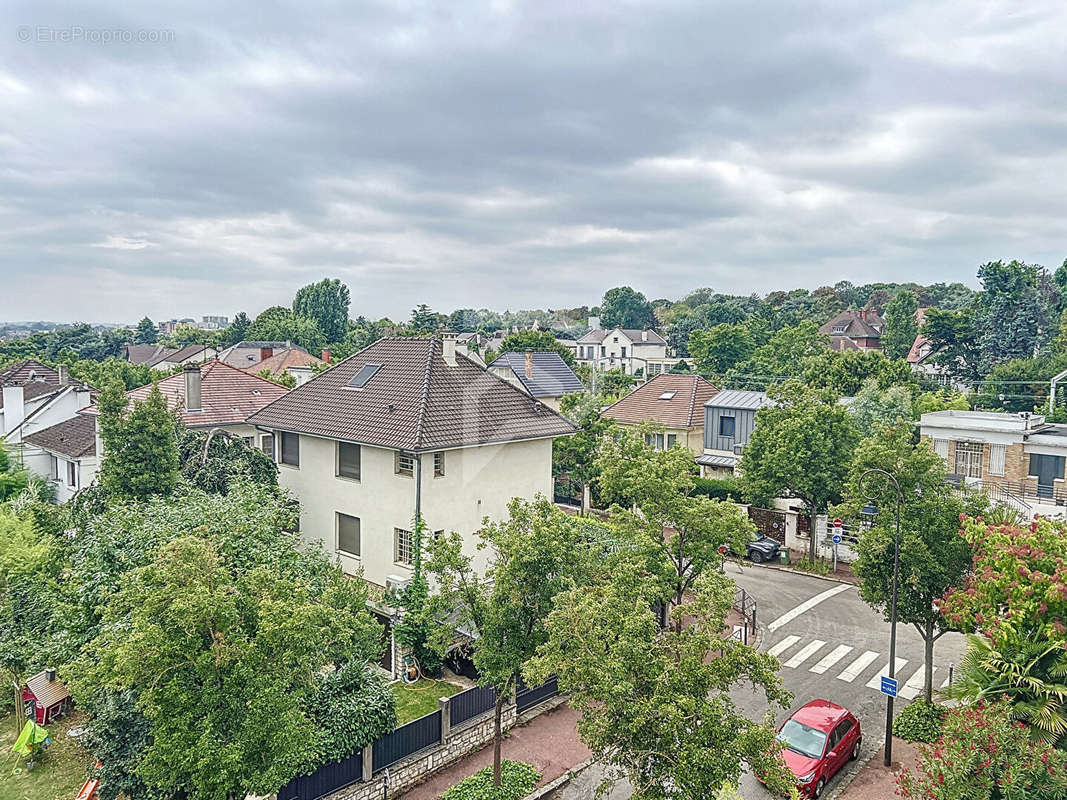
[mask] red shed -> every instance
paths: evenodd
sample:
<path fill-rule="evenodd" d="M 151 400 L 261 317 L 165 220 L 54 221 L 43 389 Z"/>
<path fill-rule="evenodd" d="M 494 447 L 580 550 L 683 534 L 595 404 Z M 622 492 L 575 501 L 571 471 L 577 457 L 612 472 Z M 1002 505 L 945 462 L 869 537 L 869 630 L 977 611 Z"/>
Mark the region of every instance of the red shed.
<path fill-rule="evenodd" d="M 22 691 L 22 699 L 27 708 L 27 716 L 32 702 L 34 720 L 41 725 L 49 723 L 68 712 L 73 703 L 66 685 L 58 679 L 54 668 L 48 668 L 27 679 Z"/>

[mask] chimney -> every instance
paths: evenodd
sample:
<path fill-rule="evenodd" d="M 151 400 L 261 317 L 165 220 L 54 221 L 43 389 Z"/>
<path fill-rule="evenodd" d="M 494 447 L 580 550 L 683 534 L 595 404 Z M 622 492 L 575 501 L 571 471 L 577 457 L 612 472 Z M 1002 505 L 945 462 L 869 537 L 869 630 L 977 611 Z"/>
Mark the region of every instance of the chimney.
<path fill-rule="evenodd" d="M 274 352 L 273 347 L 260 347 L 260 361 L 265 360 L 273 356 Z"/>
<path fill-rule="evenodd" d="M 648 339 L 648 331 L 646 330 L 642 330 L 642 341 L 647 343 Z"/>
<path fill-rule="evenodd" d="M 4 413 L 3 420 L 3 433 L 9 433 L 22 422 L 25 417 L 24 390 L 22 385 L 10 385 L 2 387 L 2 393 Z"/>
<path fill-rule="evenodd" d="M 590 316 L 587 321 L 590 329 L 595 330 L 600 329 L 600 318 L 597 316 Z"/>
<path fill-rule="evenodd" d="M 443 359 L 448 366 L 453 367 L 457 366 L 456 353 L 456 334 L 452 332 L 443 332 L 441 335 Z"/>
<path fill-rule="evenodd" d="M 331 358 L 331 352 L 329 348 L 323 348 L 321 352 L 321 361 L 329 365 Z"/>
<path fill-rule="evenodd" d="M 533 365 L 533 353 L 531 349 L 527 349 L 525 352 L 525 375 L 527 379 L 532 379 Z"/>
<path fill-rule="evenodd" d="M 44 672 L 45 672 L 45 678 L 48 683 L 54 682 L 56 679 L 56 668 L 46 668 Z"/>
<path fill-rule="evenodd" d="M 68 367 L 64 364 L 60 364 L 57 369 L 58 369 L 59 379 L 59 384 L 62 386 L 66 386 L 69 382 L 69 378 Z"/>
<path fill-rule="evenodd" d="M 202 412 L 201 381 L 201 371 L 199 365 L 188 365 L 184 368 L 185 388 L 185 412 Z"/>

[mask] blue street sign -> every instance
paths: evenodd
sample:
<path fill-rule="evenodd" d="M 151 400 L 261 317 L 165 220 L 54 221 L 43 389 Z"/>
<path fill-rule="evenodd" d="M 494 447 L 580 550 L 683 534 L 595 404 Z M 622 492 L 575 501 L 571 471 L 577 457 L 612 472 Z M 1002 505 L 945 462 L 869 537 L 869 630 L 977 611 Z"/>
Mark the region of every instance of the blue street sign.
<path fill-rule="evenodd" d="M 893 697 L 897 697 L 898 683 L 896 679 L 885 676 L 881 676 L 881 693 Z"/>
<path fill-rule="evenodd" d="M 835 544 L 840 544 L 842 540 L 842 539 L 841 535 L 837 534 L 836 534 L 832 536 L 832 542 Z"/>

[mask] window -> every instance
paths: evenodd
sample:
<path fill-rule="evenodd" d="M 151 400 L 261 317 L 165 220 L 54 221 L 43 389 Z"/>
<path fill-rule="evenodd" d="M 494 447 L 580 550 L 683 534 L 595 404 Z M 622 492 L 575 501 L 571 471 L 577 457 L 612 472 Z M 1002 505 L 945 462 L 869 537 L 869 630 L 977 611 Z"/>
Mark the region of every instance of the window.
<path fill-rule="evenodd" d="M 248 436 L 246 437 L 242 437 L 242 441 L 250 448 L 254 447 L 254 436 Z"/>
<path fill-rule="evenodd" d="M 839 334 L 843 334 L 846 330 L 847 325 L 834 325 L 832 328 L 832 333 Z"/>
<path fill-rule="evenodd" d="M 360 481 L 361 473 L 361 450 L 360 445 L 346 442 L 337 442 L 337 476 Z"/>
<path fill-rule="evenodd" d="M 442 452 L 435 452 L 433 457 L 434 461 L 434 477 L 443 477 L 445 473 L 445 454 Z"/>
<path fill-rule="evenodd" d="M 982 477 L 982 460 L 984 445 L 980 443 L 957 441 L 956 446 L 955 472 L 965 477 L 978 478 Z"/>
<path fill-rule="evenodd" d="M 736 421 L 734 416 L 720 416 L 719 421 L 719 435 L 725 437 L 735 437 L 735 425 Z"/>
<path fill-rule="evenodd" d="M 77 466 L 75 462 L 67 462 L 67 483 L 69 487 L 77 487 Z"/>
<path fill-rule="evenodd" d="M 672 400 L 675 396 L 677 392 L 671 391 L 666 391 L 661 394 L 658 399 L 666 401 Z"/>
<path fill-rule="evenodd" d="M 1001 476 L 1005 474 L 1006 450 L 1006 444 L 990 444 L 989 474 Z"/>
<path fill-rule="evenodd" d="M 614 344 L 615 343 L 618 343 L 619 340 L 617 336 L 614 336 L 612 340 Z"/>
<path fill-rule="evenodd" d="M 648 367 L 649 375 L 651 376 L 661 374 L 663 366 L 658 363 L 650 363 Z"/>
<path fill-rule="evenodd" d="M 361 553 L 360 547 L 361 543 L 360 539 L 361 525 L 359 518 L 340 512 L 336 512 L 336 533 L 337 539 L 336 550 L 352 556 L 359 557 Z"/>
<path fill-rule="evenodd" d="M 668 449 L 673 448 L 677 443 L 677 434 L 667 434 L 666 441 L 666 445 Z"/>
<path fill-rule="evenodd" d="M 272 458 L 274 458 L 274 436 L 271 434 L 264 434 L 261 439 L 261 448 L 263 452 L 267 454 Z"/>
<path fill-rule="evenodd" d="M 360 389 L 364 388 L 371 378 L 380 370 L 382 365 L 371 363 L 365 363 L 350 380 L 347 385 L 348 388 Z"/>
<path fill-rule="evenodd" d="M 606 354 L 606 347 L 602 345 L 600 348 L 600 354 L 603 358 Z"/>
<path fill-rule="evenodd" d="M 1038 484 L 1051 485 L 1053 480 L 1064 478 L 1064 470 L 1065 458 L 1061 456 L 1030 454 L 1028 476 L 1038 477 Z"/>
<path fill-rule="evenodd" d="M 627 354 L 625 345 L 620 348 L 621 352 L 621 358 L 626 358 Z"/>
<path fill-rule="evenodd" d="M 949 455 L 949 441 L 944 439 L 933 439 L 933 446 L 935 453 L 943 459 L 947 464 Z"/>
<path fill-rule="evenodd" d="M 395 458 L 395 474 L 411 477 L 414 473 L 415 457 L 412 453 L 406 453 L 397 451 Z"/>
<path fill-rule="evenodd" d="M 54 455 L 49 455 L 50 463 L 50 477 L 54 480 L 60 480 L 59 465 L 59 459 Z"/>
<path fill-rule="evenodd" d="M 299 435 L 294 433 L 282 432 L 280 436 L 281 449 L 280 458 L 281 463 L 290 466 L 299 467 L 300 462 L 299 439 Z"/>
<path fill-rule="evenodd" d="M 394 531 L 394 561 L 399 564 L 410 565 L 413 563 L 414 553 L 414 535 L 411 531 L 395 528 Z"/>

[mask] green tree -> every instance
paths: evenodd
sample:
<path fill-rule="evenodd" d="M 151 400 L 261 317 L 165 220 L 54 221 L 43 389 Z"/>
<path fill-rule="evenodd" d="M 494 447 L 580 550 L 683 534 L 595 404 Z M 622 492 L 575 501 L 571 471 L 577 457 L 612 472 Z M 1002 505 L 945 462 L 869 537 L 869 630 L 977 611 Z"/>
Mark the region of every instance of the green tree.
<path fill-rule="evenodd" d="M 746 325 L 724 323 L 707 330 L 695 330 L 689 335 L 688 350 L 693 359 L 698 373 L 705 375 L 721 376 L 737 364 L 749 358 L 755 350 L 755 343 Z"/>
<path fill-rule="evenodd" d="M 135 342 L 139 344 L 153 344 L 157 342 L 158 338 L 158 331 L 157 327 L 149 317 L 146 316 L 141 319 L 136 328 L 135 333 Z"/>
<path fill-rule="evenodd" d="M 317 353 L 326 345 L 327 341 L 316 320 L 295 314 L 290 309 L 280 306 L 274 306 L 265 310 L 252 322 L 246 333 L 247 339 L 257 341 L 289 341 L 300 346 L 313 353 Z"/>
<path fill-rule="evenodd" d="M 825 512 L 830 504 L 839 502 L 858 436 L 845 408 L 837 403 L 833 393 L 808 389 L 791 381 L 769 393 L 775 404 L 757 411 L 754 431 L 742 454 L 740 466 L 743 490 L 749 497 L 797 497 L 804 501 L 811 515 L 811 531 L 816 531 L 816 516 Z M 816 557 L 816 537 L 811 535 L 809 556 L 813 562 Z"/>
<path fill-rule="evenodd" d="M 932 702 L 933 680 L 933 654 L 935 642 L 950 629 L 936 605 L 945 592 L 962 585 L 971 565 L 971 549 L 959 534 L 961 513 L 981 513 L 984 509 L 981 494 L 965 505 L 946 483 L 946 464 L 924 441 L 913 447 L 911 426 L 907 423 L 881 428 L 857 447 L 847 490 L 848 499 L 834 514 L 858 521 L 861 509 L 868 500 L 859 487 L 859 478 L 869 469 L 885 469 L 896 476 L 902 491 L 899 582 L 897 613 L 900 622 L 913 625 L 925 644 L 925 672 L 924 689 L 926 702 Z M 888 481 L 867 480 L 878 488 L 878 513 L 870 527 L 860 533 L 858 548 L 859 558 L 852 568 L 860 579 L 860 596 L 889 621 L 893 585 L 896 491 Z"/>
<path fill-rule="evenodd" d="M 880 351 L 839 351 L 823 350 L 804 359 L 799 365 L 798 375 L 802 381 L 812 387 L 829 389 L 843 396 L 855 396 L 868 380 L 874 379 L 881 390 L 894 386 L 908 386 L 909 390 L 918 388 L 918 380 L 906 361 L 889 359 Z"/>
<path fill-rule="evenodd" d="M 905 358 L 909 351 L 918 333 L 918 324 L 916 316 L 918 309 L 918 301 L 911 291 L 903 290 L 896 293 L 885 309 L 885 329 L 881 337 L 882 349 L 889 358 Z"/>
<path fill-rule="evenodd" d="M 777 676 L 778 660 L 735 640 L 721 638 L 736 587 L 718 572 L 703 576 L 693 601 L 673 612 L 687 618 L 687 626 L 663 631 L 650 605 L 659 598 L 659 586 L 641 575 L 638 564 L 627 568 L 614 561 L 600 582 L 562 592 L 546 622 L 548 638 L 525 671 L 528 681 L 540 681 L 553 673 L 558 674 L 560 689 L 570 695 L 570 705 L 580 712 L 578 732 L 597 760 L 630 780 L 636 800 L 691 800 L 717 796 L 720 791 L 736 787 L 745 763 L 775 790 L 795 797 L 794 780 L 778 761 L 772 714 L 760 724 L 749 720 L 736 706 L 729 692 L 743 683 L 760 692 L 772 708 L 786 708 L 792 699 Z"/>
<path fill-rule="evenodd" d="M 6 500 L 27 488 L 30 484 L 30 472 L 11 458 L 4 440 L 0 437 L 0 501 Z"/>
<path fill-rule="evenodd" d="M 606 370 L 602 370 L 586 367 L 580 367 L 577 372 L 592 394 L 602 398 L 608 403 L 612 403 L 620 399 L 631 391 L 637 382 L 635 377 L 628 374 L 621 368 Z"/>
<path fill-rule="evenodd" d="M 76 692 L 91 695 L 98 689 L 139 691 L 138 706 L 151 724 L 151 740 L 140 755 L 137 772 L 149 786 L 169 795 L 221 800 L 274 792 L 295 774 L 316 731 L 303 707 L 315 689 L 315 674 L 331 663 L 331 655 L 340 652 L 365 663 L 377 645 L 367 611 L 354 603 L 367 598 L 352 595 L 354 588 L 337 583 L 328 591 L 348 593 L 345 603 L 338 608 L 303 585 L 261 566 L 236 577 L 213 543 L 194 537 L 181 537 L 163 546 L 151 563 L 128 574 L 106 610 L 104 634 L 87 649 L 87 655 L 68 669 Z"/>
<path fill-rule="evenodd" d="M 412 332 L 416 335 L 427 335 L 435 333 L 442 325 L 442 316 L 434 312 L 425 304 L 420 304 L 417 308 L 412 310 L 412 316 L 409 325 Z"/>
<path fill-rule="evenodd" d="M 481 685 L 493 687 L 497 693 L 494 721 L 494 786 L 500 786 L 501 745 L 503 737 L 501 722 L 502 710 L 524 667 L 548 636 L 545 623 L 559 593 L 574 586 L 580 578 L 588 551 L 579 522 L 563 512 L 541 496 L 532 502 L 517 498 L 509 504 L 509 519 L 504 522 L 488 522 L 479 533 L 479 549 L 489 549 L 494 555 L 484 576 L 473 569 L 470 555 L 464 552 L 462 537 L 455 533 L 435 541 L 426 569 L 435 577 L 439 592 L 431 600 L 436 617 L 451 620 L 448 626 L 437 626 L 442 649 L 451 644 L 452 626 L 475 631 L 474 656 Z"/>
<path fill-rule="evenodd" d="M 182 428 L 177 435 L 180 470 L 184 479 L 206 491 L 226 494 L 232 485 L 239 477 L 269 487 L 278 487 L 278 468 L 273 458 L 261 450 L 249 445 L 240 437 L 221 431 L 208 432 Z"/>
<path fill-rule="evenodd" d="M 981 703 L 949 709 L 940 740 L 936 744 L 919 746 L 918 770 L 904 769 L 898 777 L 899 794 L 908 800 L 1060 800 L 1067 795 L 1067 753 L 1034 741 L 1024 726 L 1012 722 L 1010 706 L 1004 702 Z"/>
<path fill-rule="evenodd" d="M 550 331 L 538 330 L 523 330 L 506 335 L 502 341 L 500 351 L 497 356 L 505 352 L 524 352 L 529 349 L 535 352 L 554 352 L 560 355 L 564 362 L 573 369 L 575 365 L 575 359 L 571 350 L 557 342 L 555 337 Z"/>
<path fill-rule="evenodd" d="M 346 336 L 348 325 L 348 314 L 350 302 L 350 293 L 348 287 L 338 279 L 324 278 L 322 281 L 304 286 L 296 293 L 293 304 L 293 312 L 295 316 L 315 320 L 323 334 L 327 342 L 340 342 Z"/>
<path fill-rule="evenodd" d="M 731 386 L 762 390 L 773 384 L 798 375 L 807 357 L 829 351 L 829 337 L 818 332 L 818 325 L 813 322 L 803 322 L 796 325 L 784 327 L 772 335 L 766 344 L 757 348 L 749 358 L 737 364 L 728 371 L 726 382 Z"/>
<path fill-rule="evenodd" d="M 981 355 L 981 370 L 986 375 L 996 364 L 1015 358 L 1028 358 L 1038 353 L 1050 340 L 1052 324 L 1052 310 L 1058 303 L 1058 292 L 1043 267 L 1013 261 L 1006 263 L 999 261 L 983 264 L 977 272 L 983 287 L 976 304 L 979 315 L 976 331 L 977 344 Z"/>
<path fill-rule="evenodd" d="M 448 316 L 447 326 L 450 331 L 459 332 L 474 332 L 478 327 L 479 321 L 477 312 L 473 309 L 457 309 Z"/>
<path fill-rule="evenodd" d="M 246 312 L 242 311 L 235 315 L 225 333 L 226 342 L 231 345 L 236 344 L 246 339 L 246 334 L 251 324 Z"/>
<path fill-rule="evenodd" d="M 866 438 L 872 436 L 881 428 L 893 425 L 901 421 L 909 421 L 913 419 L 913 401 L 910 393 L 905 387 L 895 386 L 885 390 L 879 389 L 876 379 L 869 379 L 853 400 L 849 407 L 853 421 L 861 437 Z"/>
<path fill-rule="evenodd" d="M 601 409 L 604 404 L 603 398 L 583 393 L 566 394 L 561 400 L 560 410 L 563 415 L 578 427 L 577 432 L 571 436 L 559 437 L 553 440 L 553 475 L 565 475 L 581 484 L 583 491 L 597 480 L 600 473 L 596 458 L 603 438 L 615 430 L 615 421 L 601 415 Z"/>
<path fill-rule="evenodd" d="M 628 286 L 609 289 L 603 297 L 600 316 L 602 328 L 646 329 L 654 325 L 655 321 L 651 304 L 643 294 Z"/>
<path fill-rule="evenodd" d="M 922 414 L 930 412 L 945 410 L 969 410 L 971 406 L 966 396 L 951 389 L 946 388 L 938 391 L 922 392 L 915 399 L 913 403 L 912 419 L 920 419 Z"/>
<path fill-rule="evenodd" d="M 952 310 L 930 308 L 926 313 L 921 330 L 922 335 L 929 341 L 932 351 L 931 361 L 946 368 L 950 376 L 960 381 L 971 382 L 978 380 L 982 376 L 981 353 L 978 342 L 976 313 L 974 309 Z"/>
<path fill-rule="evenodd" d="M 157 385 L 153 387 L 147 398 L 136 402 L 128 409 L 128 400 L 121 385 L 113 380 L 105 387 L 98 400 L 99 428 L 104 448 L 99 477 L 100 486 L 108 495 L 139 500 L 155 494 L 169 494 L 178 481 L 177 432 L 181 424 L 170 410 Z"/>

